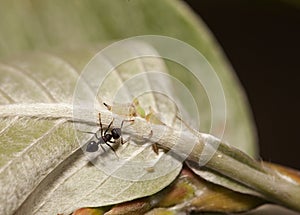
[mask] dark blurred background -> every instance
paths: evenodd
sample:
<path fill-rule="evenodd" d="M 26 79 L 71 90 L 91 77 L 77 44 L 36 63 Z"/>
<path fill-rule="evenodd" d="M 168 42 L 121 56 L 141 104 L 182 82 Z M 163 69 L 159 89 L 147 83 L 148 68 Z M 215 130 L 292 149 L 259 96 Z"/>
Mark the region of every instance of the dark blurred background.
<path fill-rule="evenodd" d="M 297 9 L 294 5 L 275 0 L 253 0 L 249 1 L 233 0 L 185 0 L 195 12 L 199 14 L 211 30 L 222 47 L 229 60 L 233 66 L 247 94 L 253 113 L 258 131 L 260 150 L 260 155 L 263 160 L 277 163 L 300 169 L 300 142 L 299 138 L 300 110 L 299 94 L 300 90 L 300 57 L 299 53 L 300 49 L 300 2 Z"/>

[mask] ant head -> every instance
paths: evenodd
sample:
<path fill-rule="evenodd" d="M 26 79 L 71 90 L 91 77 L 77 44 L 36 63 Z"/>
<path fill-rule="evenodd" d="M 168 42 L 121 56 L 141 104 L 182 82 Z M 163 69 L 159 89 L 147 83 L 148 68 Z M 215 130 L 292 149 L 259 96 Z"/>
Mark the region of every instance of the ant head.
<path fill-rule="evenodd" d="M 99 148 L 97 143 L 95 141 L 91 141 L 93 142 L 89 142 L 87 145 L 86 150 L 88 152 L 94 152 L 98 151 Z"/>
<path fill-rule="evenodd" d="M 104 142 L 110 141 L 112 137 L 112 135 L 108 133 L 106 134 L 102 137 L 102 138 Z"/>
<path fill-rule="evenodd" d="M 111 130 L 112 137 L 115 139 L 116 139 L 120 138 L 121 134 L 121 129 L 119 128 L 115 128 Z"/>

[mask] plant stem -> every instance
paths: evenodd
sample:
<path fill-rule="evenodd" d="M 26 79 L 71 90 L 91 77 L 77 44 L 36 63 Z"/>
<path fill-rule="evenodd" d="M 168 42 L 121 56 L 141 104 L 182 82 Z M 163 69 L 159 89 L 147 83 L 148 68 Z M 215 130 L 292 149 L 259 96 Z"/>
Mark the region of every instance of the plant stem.
<path fill-rule="evenodd" d="M 218 151 L 208 162 L 206 165 L 207 168 L 210 168 L 224 175 L 245 185 L 250 187 L 259 192 L 265 196 L 267 200 L 277 203 L 295 210 L 300 211 L 300 186 L 293 183 L 283 178 L 273 170 L 266 167 L 261 163 L 259 163 L 267 172 L 262 172 L 237 160 L 233 157 L 225 155 Z M 196 158 L 192 153 L 189 157 L 190 160 L 194 162 Z M 252 162 L 258 162 L 254 160 Z"/>
<path fill-rule="evenodd" d="M 293 210 L 300 211 L 300 185 L 291 179 L 289 180 L 281 176 L 278 172 L 263 165 L 262 163 L 250 158 L 249 156 L 237 149 L 230 147 L 232 150 L 228 153 L 221 151 L 225 149 L 228 150 L 226 144 L 219 142 L 220 145 L 213 155 L 204 166 L 222 174 L 251 188 L 261 193 L 269 201 L 288 207 Z M 215 141 L 220 141 L 211 135 L 198 133 L 198 137 L 205 135 L 205 138 L 200 138 L 200 142 L 196 144 L 192 151 L 188 156 L 187 160 L 197 164 L 199 164 L 199 158 L 203 150 L 203 146 L 205 145 L 208 138 L 212 139 L 208 142 Z"/>
<path fill-rule="evenodd" d="M 179 131 L 165 125 L 155 125 L 148 122 L 144 119 L 136 116 L 132 125 L 124 128 L 124 133 L 128 133 L 133 137 L 140 139 L 145 138 L 145 134 L 149 136 L 147 140 L 158 144 L 160 148 L 173 151 L 177 156 L 192 162 L 198 165 L 205 147 L 211 147 L 211 157 L 207 161 L 205 166 L 247 186 L 259 192 L 268 200 L 277 203 L 300 212 L 300 185 L 287 176 L 284 177 L 274 170 L 251 158 L 247 155 L 239 150 L 223 143 L 215 137 L 192 130 Z M 97 125 L 97 113 L 101 112 L 104 127 L 111 121 L 111 113 L 106 110 L 96 110 L 94 115 L 88 110 L 82 109 L 82 115 L 73 118 L 73 106 L 69 104 L 60 104 L 38 103 L 36 104 L 23 104 L 3 105 L 0 110 L 0 117 L 21 117 L 38 118 L 59 119 L 63 118 L 74 123 L 82 123 L 92 125 Z M 115 119 L 121 120 L 124 118 L 114 114 Z M 147 134 L 153 134 L 151 137 Z"/>

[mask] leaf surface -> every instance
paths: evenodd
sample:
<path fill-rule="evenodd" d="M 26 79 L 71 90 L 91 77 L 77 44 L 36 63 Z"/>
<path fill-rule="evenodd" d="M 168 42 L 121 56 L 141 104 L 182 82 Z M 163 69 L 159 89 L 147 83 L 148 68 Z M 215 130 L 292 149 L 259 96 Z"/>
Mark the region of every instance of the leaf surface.
<path fill-rule="evenodd" d="M 26 105 L 32 109 L 35 104 L 47 104 L 52 107 L 67 107 L 71 103 L 78 76 L 86 64 L 95 53 L 105 46 L 105 42 L 142 34 L 159 34 L 175 37 L 189 43 L 202 52 L 212 65 L 223 84 L 227 103 L 228 114 L 225 140 L 254 156 L 256 149 L 254 132 L 244 96 L 230 67 L 226 62 L 218 46 L 203 23 L 194 16 L 185 5 L 178 1 L 104 1 L 75 2 L 71 1 L 44 1 L 26 0 L 19 4 L 12 1 L 1 1 L 0 16 L 0 42 L 0 53 L 2 60 L 0 66 L 0 110 L 8 104 L 20 104 L 26 113 Z M 79 207 L 113 204 L 155 193 L 170 183 L 180 171 L 180 165 L 162 179 L 149 181 L 145 184 L 109 178 L 103 173 L 87 165 L 87 162 L 78 144 L 89 137 L 75 138 L 78 133 L 67 119 L 54 118 L 57 112 L 41 113 L 48 117 L 31 118 L 17 111 L 8 116 L 1 116 L 0 131 L 0 170 L 2 214 L 11 214 L 16 211 L 21 214 L 26 213 L 46 214 L 72 210 Z M 201 86 L 193 85 L 191 77 L 181 75 L 180 71 L 167 64 L 169 70 L 184 82 L 198 98 L 197 103 L 203 117 L 210 114 L 209 101 L 203 99 Z M 163 101 L 158 95 L 144 100 L 143 108 L 146 104 L 164 112 Z M 101 90 L 99 95 L 100 101 L 108 100 L 114 87 L 110 85 Z M 108 81 L 107 83 L 119 83 L 125 80 L 124 73 L 118 73 L 110 78 L 117 82 Z M 148 64 L 166 71 L 165 65 L 160 60 Z M 137 70 L 148 70 L 139 61 L 132 64 Z M 208 119 L 203 122 L 202 132 L 209 131 L 210 123 Z M 130 70 L 131 75 L 134 70 L 129 66 L 119 70 Z M 174 115 L 174 108 L 171 116 L 165 116 L 170 122 Z M 88 81 L 87 88 L 92 87 L 93 83 Z M 129 147 L 127 154 L 135 150 Z M 84 196 L 91 198 L 84 200 L 80 197 Z M 96 130 L 95 126 L 86 129 Z M 149 147 L 146 152 L 153 153 Z M 108 94 L 102 97 L 106 89 Z M 220 119 L 221 128 L 224 122 Z M 110 123 L 107 118 L 105 124 Z M 93 119 L 97 120 L 96 113 Z M 118 195 L 122 190 L 122 195 Z"/>
<path fill-rule="evenodd" d="M 80 47 L 110 40 L 116 40 L 138 35 L 156 34 L 170 36 L 189 43 L 201 52 L 208 60 L 213 67 L 221 81 L 224 89 L 227 105 L 227 116 L 226 129 L 223 137 L 226 141 L 251 155 L 256 155 L 256 141 L 246 99 L 230 66 L 226 61 L 218 45 L 202 21 L 192 13 L 186 5 L 179 1 L 165 0 L 143 1 L 104 1 L 106 0 L 73 3 L 73 1 L 47 1 L 42 3 L 35 0 L 27 0 L 21 4 L 15 4 L 11 1 L 3 1 L 0 13 L 2 18 L 0 22 L 0 40 L 6 42 L 0 44 L 1 57 L 28 50 L 38 50 L 53 49 L 53 47 Z M 176 75 L 188 86 L 197 99 L 198 108 L 203 110 L 201 132 L 209 132 L 210 122 L 206 117 L 210 115 L 209 104 L 202 92 L 200 84 L 193 84 L 192 78 L 177 71 Z M 82 66 L 84 55 L 77 54 L 75 64 Z M 211 131 L 215 136 L 219 131 Z M 168 13 L 164 12 L 168 7 Z"/>
<path fill-rule="evenodd" d="M 64 212 L 69 212 L 81 207 L 93 207 L 114 204 L 155 193 L 171 183 L 178 174 L 181 168 L 181 163 L 175 161 L 173 170 L 166 173 L 160 174 L 170 162 L 171 157 L 165 161 L 157 160 L 157 156 L 149 146 L 142 148 L 133 144 L 122 147 L 117 151 L 120 157 L 129 156 L 136 166 L 125 165 L 114 170 L 114 175 L 109 174 L 109 169 L 98 169 L 99 165 L 104 168 L 108 165 L 119 164 L 117 158 L 108 148 L 106 154 L 96 157 L 98 165 L 92 165 L 81 149 L 79 144 L 84 140 L 81 133 L 76 140 L 76 131 L 70 121 L 60 118 L 59 114 L 55 111 L 64 105 L 71 108 L 71 101 L 79 72 L 66 61 L 49 53 L 38 53 L 11 60 L 1 66 L 2 109 L 8 109 L 12 115 L 2 115 L 1 128 L 1 182 L 2 214 L 9 214 L 17 209 L 17 213 L 44 214 Z M 143 166 L 143 160 L 148 161 L 151 157 L 156 159 L 159 164 L 155 166 L 155 174 L 147 171 L 148 166 Z M 131 180 L 123 174 L 134 174 L 133 168 L 137 169 L 137 173 L 144 172 L 140 177 Z M 34 108 L 40 108 L 40 101 L 44 103 L 45 112 L 42 111 L 34 117 L 27 112 L 35 113 Z M 130 75 L 131 70 L 124 68 L 121 73 Z M 139 72 L 145 72 L 144 68 L 139 68 Z M 152 64 L 162 66 L 161 62 Z M 95 126 L 88 128 L 95 130 Z M 141 65 L 141 62 L 132 64 Z M 105 126 L 110 122 L 104 122 Z M 48 112 L 53 109 L 53 113 Z"/>

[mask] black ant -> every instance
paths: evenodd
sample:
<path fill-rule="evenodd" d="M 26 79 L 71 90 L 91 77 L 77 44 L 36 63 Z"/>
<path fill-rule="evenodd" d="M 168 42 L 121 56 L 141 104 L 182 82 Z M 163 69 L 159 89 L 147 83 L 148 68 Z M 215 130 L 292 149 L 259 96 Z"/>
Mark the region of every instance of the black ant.
<path fill-rule="evenodd" d="M 120 138 L 121 138 L 121 144 L 123 144 L 122 132 L 121 132 L 124 122 L 132 122 L 135 120 L 123 120 L 121 124 L 120 128 L 115 128 L 111 129 L 111 133 L 108 133 L 113 122 L 113 119 L 110 123 L 107 128 L 104 132 L 104 135 L 103 132 L 104 128 L 103 130 L 101 119 L 101 115 L 99 112 L 99 122 L 101 135 L 102 136 L 98 137 L 97 133 L 89 132 L 84 132 L 87 133 L 94 134 L 97 140 L 98 141 L 91 141 L 87 144 L 86 151 L 89 152 L 95 152 L 99 150 L 99 144 L 101 148 L 105 151 L 102 145 L 100 144 L 105 144 L 109 147 L 115 152 L 115 149 L 108 143 L 117 143 L 114 141 Z M 112 142 L 112 137 L 115 140 L 113 141 Z"/>

